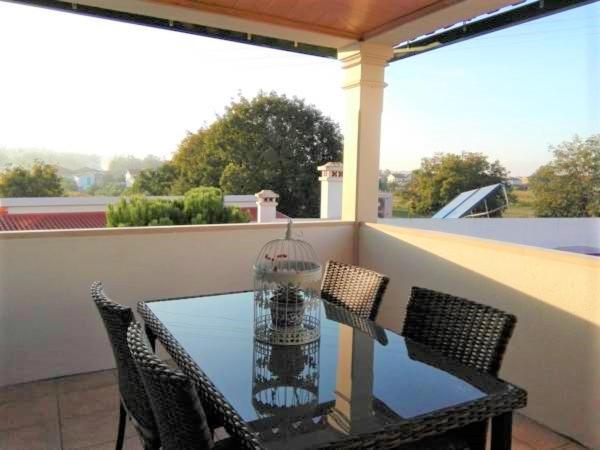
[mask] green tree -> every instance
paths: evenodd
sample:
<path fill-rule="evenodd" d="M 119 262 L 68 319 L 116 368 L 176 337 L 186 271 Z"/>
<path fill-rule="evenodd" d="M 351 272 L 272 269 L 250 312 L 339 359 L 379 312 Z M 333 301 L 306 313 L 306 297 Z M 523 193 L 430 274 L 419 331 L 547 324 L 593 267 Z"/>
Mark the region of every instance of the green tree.
<path fill-rule="evenodd" d="M 573 139 L 551 147 L 553 154 L 553 160 L 549 163 L 540 167 L 530 178 L 529 184 L 534 196 L 533 206 L 538 217 L 600 217 L 600 134 L 595 134 L 584 140 L 577 136 Z"/>
<path fill-rule="evenodd" d="M 44 163 L 40 161 L 35 161 L 29 170 L 19 166 L 6 169 L 0 173 L 0 197 L 44 197 L 63 196 L 64 192 L 60 177 L 58 176 L 56 166 Z"/>
<path fill-rule="evenodd" d="M 227 194 L 253 194 L 262 189 L 271 189 L 279 194 L 279 209 L 292 217 L 314 217 L 318 215 L 320 194 L 317 167 L 327 162 L 341 160 L 342 138 L 338 125 L 312 106 L 297 98 L 290 98 L 272 93 L 261 93 L 252 100 L 241 97 L 229 105 L 224 114 L 208 127 L 186 137 L 174 157 L 173 163 L 180 173 L 180 189 L 203 185 L 219 187 Z"/>
<path fill-rule="evenodd" d="M 124 182 L 116 182 L 112 181 L 101 185 L 95 185 L 88 189 L 87 192 L 89 195 L 98 196 L 120 196 L 126 191 L 126 187 Z"/>
<path fill-rule="evenodd" d="M 109 161 L 108 172 L 111 176 L 121 179 L 120 178 L 124 177 L 126 172 L 131 169 L 134 170 L 155 169 L 161 166 L 164 162 L 158 157 L 153 155 L 149 155 L 142 159 L 129 155 L 124 156 L 115 156 Z"/>
<path fill-rule="evenodd" d="M 108 206 L 107 227 L 150 226 L 225 223 L 244 223 L 250 220 L 247 214 L 237 208 L 225 207 L 223 203 L 223 193 L 217 188 L 201 187 L 193 189 L 186 193 L 183 200 L 174 200 L 152 199 L 139 195 L 121 198 L 117 204 Z"/>
<path fill-rule="evenodd" d="M 143 196 L 134 196 L 121 198 L 117 204 L 108 206 L 107 221 L 107 227 L 135 227 L 148 226 L 179 225 L 187 223 L 185 216 L 182 211 L 182 206 L 181 202 L 157 199 L 150 199 Z"/>
<path fill-rule="evenodd" d="M 174 183 L 178 177 L 178 171 L 171 163 L 166 163 L 155 169 L 147 169 L 140 172 L 136 178 L 133 187 L 133 191 L 149 195 L 168 195 L 171 193 Z"/>
<path fill-rule="evenodd" d="M 410 212 L 417 215 L 426 216 L 436 212 L 460 193 L 469 190 L 496 183 L 507 183 L 507 171 L 498 160 L 490 163 L 485 155 L 477 153 L 464 152 L 460 154 L 436 154 L 430 158 L 423 158 L 419 169 L 413 171 L 411 179 L 403 191 L 403 195 L 409 202 L 409 208 Z M 494 209 L 501 200 L 499 193 L 497 198 L 488 201 L 489 208 Z M 499 211 L 496 215 L 500 215 Z"/>
<path fill-rule="evenodd" d="M 61 180 L 60 180 L 63 191 L 67 196 L 71 193 L 78 192 L 78 187 L 75 181 L 72 177 L 61 177 Z"/>
<path fill-rule="evenodd" d="M 225 207 L 223 195 L 220 189 L 211 187 L 200 187 L 190 190 L 185 194 L 183 203 L 184 205 L 183 211 L 191 224 L 235 223 L 244 223 L 249 221 L 249 217 L 237 207 Z"/>

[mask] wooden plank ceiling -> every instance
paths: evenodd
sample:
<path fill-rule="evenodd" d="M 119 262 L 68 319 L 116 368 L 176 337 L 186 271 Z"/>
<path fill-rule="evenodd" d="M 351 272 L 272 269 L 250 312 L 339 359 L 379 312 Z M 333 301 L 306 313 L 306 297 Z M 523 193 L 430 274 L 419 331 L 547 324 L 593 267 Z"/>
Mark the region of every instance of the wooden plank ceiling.
<path fill-rule="evenodd" d="M 201 11 L 246 19 L 347 38 L 359 40 L 389 29 L 441 9 L 460 2 L 460 0 L 150 0 L 155 3 L 185 7 Z"/>

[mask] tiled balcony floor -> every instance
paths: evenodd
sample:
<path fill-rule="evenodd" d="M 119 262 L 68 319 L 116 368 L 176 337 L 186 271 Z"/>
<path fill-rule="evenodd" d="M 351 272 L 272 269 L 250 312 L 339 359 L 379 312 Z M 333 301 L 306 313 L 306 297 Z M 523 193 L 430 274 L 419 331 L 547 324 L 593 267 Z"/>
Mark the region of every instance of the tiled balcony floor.
<path fill-rule="evenodd" d="M 110 450 L 114 449 L 118 417 L 118 393 L 115 372 L 111 370 L 0 388 L 0 450 Z M 513 450 L 548 450 L 552 449 L 571 450 L 584 448 L 523 416 L 517 415 L 515 419 L 513 438 Z M 128 424 L 126 434 L 125 450 L 142 449 L 134 429 Z"/>

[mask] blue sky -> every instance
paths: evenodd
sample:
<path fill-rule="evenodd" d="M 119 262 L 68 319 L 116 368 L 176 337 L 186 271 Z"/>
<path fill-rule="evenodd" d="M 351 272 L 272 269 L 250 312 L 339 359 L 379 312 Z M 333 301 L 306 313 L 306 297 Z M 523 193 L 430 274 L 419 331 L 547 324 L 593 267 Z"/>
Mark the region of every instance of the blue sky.
<path fill-rule="evenodd" d="M 551 156 L 547 146 L 569 139 L 576 133 L 585 136 L 600 132 L 600 2 L 436 50 L 391 64 L 387 74 L 388 84 L 385 103 L 382 165 L 415 167 L 422 155 L 438 151 L 479 151 L 501 160 L 515 175 L 527 175 Z M 414 153 L 411 157 L 401 155 L 407 151 Z"/>
<path fill-rule="evenodd" d="M 157 154 L 168 159 L 186 133 L 212 121 L 238 92 L 251 97 L 262 89 L 303 97 L 339 122 L 343 121 L 342 73 L 338 62 L 311 57 L 7 3 L 0 1 L 0 147 L 44 148 L 62 151 L 99 153 L 108 158 L 113 154 Z M 500 161 L 515 175 L 527 175 L 551 158 L 548 146 L 571 138 L 575 133 L 585 136 L 600 132 L 600 2 L 397 62 L 388 66 L 382 134 L 381 169 L 410 170 L 418 167 L 420 159 L 436 152 L 478 151 Z"/>

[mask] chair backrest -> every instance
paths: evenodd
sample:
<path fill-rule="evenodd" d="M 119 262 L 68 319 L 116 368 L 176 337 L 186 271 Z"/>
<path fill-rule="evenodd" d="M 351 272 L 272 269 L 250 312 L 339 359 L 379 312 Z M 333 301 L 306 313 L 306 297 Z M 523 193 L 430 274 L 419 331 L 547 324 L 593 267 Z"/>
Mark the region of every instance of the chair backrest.
<path fill-rule="evenodd" d="M 493 375 L 497 375 L 500 369 L 503 357 L 516 323 L 516 317 L 503 311 L 462 298 L 419 287 L 413 287 L 408 305 L 403 330 L 403 335 L 462 363 Z"/>
<path fill-rule="evenodd" d="M 141 326 L 133 322 L 129 327 L 127 338 L 128 346 L 145 386 L 157 422 L 163 450 L 212 449 L 213 444 L 205 413 L 197 393 L 191 381 L 180 370 L 172 369 L 162 362 L 151 350 L 146 342 Z"/>
<path fill-rule="evenodd" d="M 145 431 L 150 433 L 146 438 L 155 438 L 158 432 L 151 407 L 143 384 L 129 350 L 127 343 L 127 331 L 130 324 L 133 320 L 133 314 L 131 308 L 119 304 L 106 297 L 101 282 L 94 282 L 91 286 L 91 296 L 97 307 L 106 329 L 111 345 L 115 359 L 117 368 L 119 388 L 122 401 L 128 413 L 134 421 L 136 426 L 142 433 Z"/>
<path fill-rule="evenodd" d="M 364 268 L 328 260 L 321 288 L 321 297 L 330 302 L 345 308 L 364 319 L 375 320 L 385 291 L 390 278 L 386 276 Z"/>

